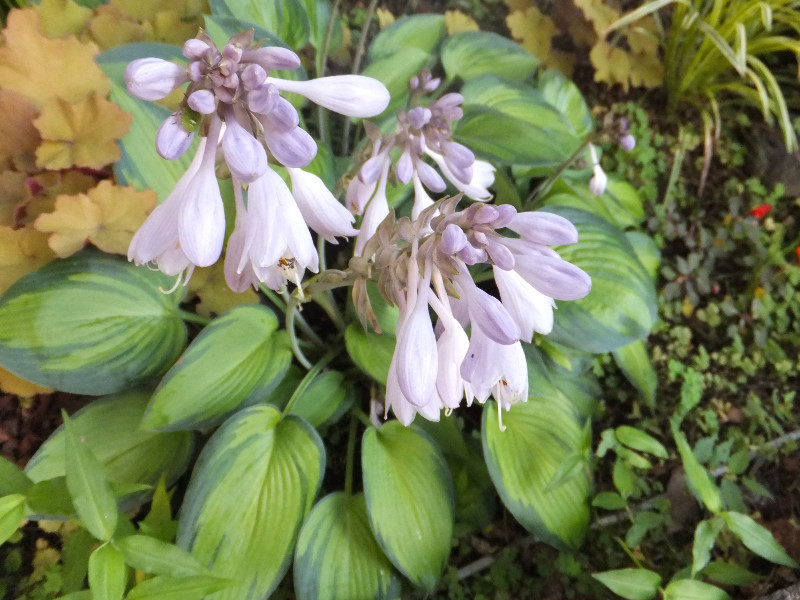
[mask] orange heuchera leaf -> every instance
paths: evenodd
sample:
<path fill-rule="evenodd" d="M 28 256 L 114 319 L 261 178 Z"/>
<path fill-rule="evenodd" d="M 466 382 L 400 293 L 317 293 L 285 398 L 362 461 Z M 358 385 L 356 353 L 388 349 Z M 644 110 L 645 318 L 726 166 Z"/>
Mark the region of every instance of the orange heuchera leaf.
<path fill-rule="evenodd" d="M 32 102 L 35 106 L 40 107 L 56 96 L 70 102 L 75 102 L 94 92 L 105 95 L 109 92 L 110 86 L 109 80 L 95 62 L 94 57 L 98 50 L 94 43 L 82 43 L 75 38 L 51 39 L 42 34 L 38 12 L 34 8 L 21 10 L 16 9 L 9 12 L 6 29 L 2 32 L 5 44 L 0 48 L 0 78 L 3 88 L 17 92 Z"/>
<path fill-rule="evenodd" d="M 52 389 L 40 386 L 23 379 L 0 367 L 0 390 L 6 393 L 11 394 L 25 398 L 29 398 L 37 394 L 48 394 L 53 392 Z"/>
<path fill-rule="evenodd" d="M 0 173 L 0 225 L 16 225 L 16 219 L 18 206 L 24 202 L 26 198 L 25 174 L 15 171 L 6 171 Z"/>
<path fill-rule="evenodd" d="M 513 38 L 518 41 L 521 45 L 535 56 L 544 61 L 549 55 L 552 40 L 558 31 L 552 19 L 538 10 L 534 5 L 523 10 L 514 11 L 506 17 L 506 23 Z"/>
<path fill-rule="evenodd" d="M 573 0 L 575 5 L 579 7 L 584 14 L 586 19 L 592 22 L 597 33 L 600 33 L 620 18 L 621 14 L 604 0 Z"/>
<path fill-rule="evenodd" d="M 447 32 L 450 35 L 461 32 L 470 31 L 479 31 L 480 28 L 476 21 L 469 16 L 458 10 L 450 10 L 445 12 L 445 21 Z"/>
<path fill-rule="evenodd" d="M 60 257 L 66 257 L 78 251 L 88 242 L 107 253 L 126 254 L 132 237 L 156 204 L 156 194 L 150 190 L 138 191 L 130 187 L 120 187 L 108 181 L 103 181 L 96 187 L 84 194 L 58 196 L 54 212 L 40 215 L 33 224 L 37 230 L 51 234 L 48 240 L 49 247 Z"/>
<path fill-rule="evenodd" d="M 38 112 L 35 106 L 22 96 L 12 91 L 0 89 L 0 113 L 3 117 L 0 121 L 0 168 L 4 169 L 11 168 L 22 171 L 30 171 L 35 169 L 34 158 L 35 150 L 40 141 L 40 136 L 32 122 Z"/>
<path fill-rule="evenodd" d="M 64 37 L 68 35 L 79 35 L 84 31 L 92 15 L 92 10 L 76 3 L 72 0 L 41 0 L 36 9 L 39 15 L 42 31 L 50 37 Z"/>
<path fill-rule="evenodd" d="M 227 286 L 224 276 L 224 261 L 218 261 L 214 266 L 195 269 L 189 284 L 189 291 L 201 299 L 196 308 L 197 313 L 206 316 L 214 314 L 221 314 L 239 304 L 258 303 L 258 297 L 252 287 L 240 294 L 233 291 Z"/>
<path fill-rule="evenodd" d="M 77 166 L 100 168 L 119 159 L 120 151 L 115 141 L 127 132 L 132 118 L 115 104 L 95 93 L 75 104 L 71 104 L 59 98 L 53 98 L 45 104 L 40 115 L 34 122 L 43 140 L 36 153 L 38 167 L 54 170 Z"/>
<path fill-rule="evenodd" d="M 24 275 L 39 268 L 54 258 L 53 253 L 47 244 L 47 235 L 29 228 L 15 229 L 9 226 L 0 226 L 0 294 L 4 293 L 11 285 Z"/>

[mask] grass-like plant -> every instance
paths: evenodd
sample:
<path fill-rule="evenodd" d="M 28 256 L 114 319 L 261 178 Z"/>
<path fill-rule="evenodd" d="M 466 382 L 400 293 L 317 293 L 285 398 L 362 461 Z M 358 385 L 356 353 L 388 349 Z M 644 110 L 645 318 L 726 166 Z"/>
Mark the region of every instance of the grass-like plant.
<path fill-rule="evenodd" d="M 719 136 L 721 122 L 729 110 L 735 110 L 743 106 L 752 106 L 759 109 L 767 123 L 779 125 L 787 151 L 797 151 L 798 145 L 787 102 L 789 91 L 784 73 L 774 71 L 770 64 L 770 58 L 783 53 L 790 53 L 800 62 L 800 3 L 796 0 L 654 0 L 627 14 L 608 28 L 607 33 L 620 28 L 671 5 L 672 11 L 667 20 L 662 21 L 662 43 L 664 66 L 664 83 L 670 113 L 690 106 L 699 112 L 705 128 L 706 163 L 701 179 L 701 190 L 705 179 L 714 138 Z"/>

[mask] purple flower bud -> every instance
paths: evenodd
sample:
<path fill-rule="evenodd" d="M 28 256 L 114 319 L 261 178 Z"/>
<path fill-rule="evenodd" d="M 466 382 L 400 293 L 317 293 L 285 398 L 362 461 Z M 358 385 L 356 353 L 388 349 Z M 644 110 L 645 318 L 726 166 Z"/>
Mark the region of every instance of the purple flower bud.
<path fill-rule="evenodd" d="M 514 270 L 518 273 L 531 285 L 541 293 L 557 300 L 576 300 L 584 297 L 591 291 L 591 278 L 580 268 L 558 257 L 517 253 L 515 257 L 516 261 Z"/>
<path fill-rule="evenodd" d="M 432 115 L 430 109 L 423 107 L 415 107 L 408 112 L 407 115 L 409 122 L 413 129 L 422 129 L 430 120 Z"/>
<path fill-rule="evenodd" d="M 313 160 L 317 150 L 316 142 L 306 131 L 299 127 L 286 131 L 274 127 L 270 127 L 266 136 L 266 143 L 273 156 L 284 166 L 300 168 L 306 166 Z M 268 121 L 268 114 L 263 120 Z"/>
<path fill-rule="evenodd" d="M 354 75 L 342 75 L 338 76 L 323 77 L 305 81 L 296 81 L 271 78 L 267 80 L 283 91 L 293 92 L 304 96 L 313 102 L 330 110 L 347 116 L 364 118 L 375 116 L 383 112 L 388 105 L 391 98 L 389 93 L 385 86 L 377 80 L 369 77 Z"/>
<path fill-rule="evenodd" d="M 496 207 L 489 205 L 476 205 L 477 207 L 473 214 L 472 219 L 472 224 L 486 224 L 491 223 L 496 220 L 499 214 Z"/>
<path fill-rule="evenodd" d="M 285 131 L 291 130 L 295 128 L 299 125 L 299 116 L 297 111 L 291 103 L 280 95 L 277 95 L 269 115 L 272 127 L 281 129 Z"/>
<path fill-rule="evenodd" d="M 380 175 L 383 170 L 387 160 L 387 153 L 381 152 L 365 161 L 359 172 L 359 179 L 365 183 L 369 184 L 377 181 Z"/>
<path fill-rule="evenodd" d="M 187 103 L 190 108 L 201 114 L 207 115 L 213 113 L 216 109 L 216 99 L 213 93 L 209 90 L 197 90 L 188 96 Z"/>
<path fill-rule="evenodd" d="M 411 180 L 414 170 L 412 159 L 409 152 L 407 151 L 402 153 L 395 166 L 395 173 L 398 179 L 401 183 L 406 184 Z"/>
<path fill-rule="evenodd" d="M 515 265 L 515 259 L 513 253 L 504 245 L 492 240 L 486 245 L 486 250 L 493 264 L 503 270 L 507 271 L 513 269 Z"/>
<path fill-rule="evenodd" d="M 592 196 L 599 196 L 603 194 L 607 185 L 607 177 L 604 171 L 599 165 L 595 165 L 593 172 L 594 173 L 589 183 L 589 190 Z"/>
<path fill-rule="evenodd" d="M 525 212 L 516 214 L 508 227 L 527 240 L 538 244 L 549 245 L 560 245 L 573 244 L 578 241 L 578 233 L 574 225 L 568 220 L 558 215 L 545 212 Z"/>
<path fill-rule="evenodd" d="M 286 48 L 272 46 L 243 51 L 241 62 L 254 63 L 261 65 L 267 71 L 274 69 L 281 70 L 293 70 L 298 68 L 301 64 L 299 57 L 292 51 Z"/>
<path fill-rule="evenodd" d="M 473 324 L 480 328 L 483 333 L 492 340 L 500 344 L 511 344 L 520 339 L 521 331 L 517 324 L 499 300 L 477 287 L 469 276 L 462 273 L 458 278 L 458 288 L 467 302 L 470 319 Z"/>
<path fill-rule="evenodd" d="M 442 234 L 439 249 L 445 254 L 452 255 L 458 252 L 468 244 L 468 240 L 466 235 L 460 227 L 452 223 L 449 223 Z"/>
<path fill-rule="evenodd" d="M 242 72 L 241 80 L 247 90 L 254 90 L 260 86 L 265 82 L 267 75 L 265 70 L 259 64 L 249 64 Z"/>
<path fill-rule="evenodd" d="M 199 60 L 203 58 L 205 54 L 211 47 L 204 41 L 199 39 L 193 38 L 185 42 L 182 50 L 183 56 L 190 60 Z"/>
<path fill-rule="evenodd" d="M 229 60 L 234 63 L 238 63 L 242 56 L 243 52 L 242 48 L 235 45 L 229 43 L 224 47 L 222 55 Z"/>
<path fill-rule="evenodd" d="M 256 138 L 239 123 L 231 110 L 225 116 L 226 130 L 222 139 L 222 147 L 226 163 L 234 177 L 245 183 L 251 183 L 264 174 L 267 168 L 268 160 L 264 147 Z"/>
<path fill-rule="evenodd" d="M 421 160 L 417 160 L 416 163 L 416 170 L 423 184 L 430 190 L 438 193 L 443 192 L 446 188 L 445 182 L 435 169 Z"/>
<path fill-rule="evenodd" d="M 159 155 L 168 160 L 175 160 L 184 154 L 191 144 L 194 136 L 194 132 L 189 132 L 184 129 L 181 122 L 180 113 L 175 113 L 163 121 L 156 134 L 156 148 Z"/>
<path fill-rule="evenodd" d="M 474 154 L 467 148 L 461 144 L 451 141 L 447 141 L 442 143 L 444 157 L 451 169 L 455 167 L 465 169 L 471 167 L 475 160 Z M 468 182 L 471 178 L 471 176 L 465 180 Z"/>
<path fill-rule="evenodd" d="M 198 82 L 204 77 L 205 73 L 203 64 L 199 62 L 191 62 L 188 67 L 188 75 L 189 79 L 193 82 Z"/>
<path fill-rule="evenodd" d="M 633 150 L 636 144 L 635 138 L 632 135 L 628 134 L 620 137 L 619 143 L 623 150 L 628 151 Z"/>
<path fill-rule="evenodd" d="M 250 110 L 257 114 L 266 114 L 272 111 L 279 96 L 279 91 L 274 86 L 268 85 L 264 85 L 251 91 L 247 94 L 247 104 Z"/>
<path fill-rule="evenodd" d="M 495 205 L 498 215 L 495 221 L 489 224 L 494 228 L 497 229 L 509 226 L 518 213 L 517 212 L 513 205 L 507 204 Z"/>
<path fill-rule="evenodd" d="M 150 101 L 163 99 L 179 86 L 188 80 L 185 68 L 172 62 L 156 58 L 143 58 L 135 60 L 128 64 L 125 74 L 125 79 L 128 90 L 134 97 Z"/>

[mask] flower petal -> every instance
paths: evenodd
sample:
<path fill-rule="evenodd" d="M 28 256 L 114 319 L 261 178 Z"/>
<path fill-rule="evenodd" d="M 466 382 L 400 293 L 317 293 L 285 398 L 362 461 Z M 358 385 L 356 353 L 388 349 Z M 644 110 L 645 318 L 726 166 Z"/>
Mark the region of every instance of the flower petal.
<path fill-rule="evenodd" d="M 270 78 L 266 81 L 274 84 L 279 90 L 297 93 L 304 96 L 319 105 L 344 115 L 354 117 L 370 117 L 378 115 L 384 111 L 390 102 L 390 94 L 384 85 L 376 79 L 358 75 L 340 75 L 338 76 L 323 77 L 305 81 L 296 81 Z"/>

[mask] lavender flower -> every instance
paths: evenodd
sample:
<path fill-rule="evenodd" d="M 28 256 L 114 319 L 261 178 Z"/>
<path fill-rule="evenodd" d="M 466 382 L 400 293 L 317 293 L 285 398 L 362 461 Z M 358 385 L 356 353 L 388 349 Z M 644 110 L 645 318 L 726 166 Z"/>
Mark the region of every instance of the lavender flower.
<path fill-rule="evenodd" d="M 165 272 L 190 276 L 193 267 L 216 263 L 222 251 L 225 226 L 222 203 L 215 174 L 215 162 L 218 146 L 233 178 L 237 215 L 225 262 L 227 283 L 238 292 L 261 281 L 277 290 L 288 279 L 299 284 L 305 269 L 318 270 L 318 259 L 308 226 L 332 243 L 337 236 L 354 236 L 353 218 L 316 177 L 299 169 L 308 165 L 317 153 L 314 139 L 299 126 L 299 117 L 293 106 L 280 95 L 283 90 L 301 94 L 320 105 L 349 116 L 368 117 L 382 113 L 390 100 L 387 89 L 375 79 L 353 75 L 325 77 L 310 81 L 290 81 L 270 76 L 271 70 L 299 68 L 300 60 L 292 50 L 276 47 L 253 48 L 253 30 L 232 37 L 220 52 L 204 31 L 184 44 L 183 54 L 189 62 L 186 67 L 151 57 L 130 62 L 125 77 L 130 94 L 145 100 L 161 99 L 188 81 L 180 111 L 168 117 L 157 132 L 156 147 L 162 157 L 175 160 L 188 150 L 197 131 L 203 138 L 197 156 L 166 201 L 151 214 L 130 245 L 129 258 L 139 264 L 152 262 Z M 269 166 L 269 157 L 289 170 L 292 191 Z"/>
<path fill-rule="evenodd" d="M 521 341 L 530 342 L 534 332 L 548 333 L 552 328 L 554 299 L 577 299 L 589 293 L 592 283 L 584 271 L 560 258 L 547 244 L 569 244 L 577 241 L 577 230 L 565 218 L 549 213 L 518 213 L 511 205 L 474 204 L 456 213 L 457 197 L 428 206 L 414 222 L 403 217 L 389 233 L 390 219 L 385 220 L 374 237 L 363 246 L 363 256 L 371 258 L 372 268 L 379 272 L 378 285 L 382 295 L 401 310 L 396 330 L 397 342 L 387 382 L 386 413 L 391 409 L 401 422 L 409 424 L 417 413 L 437 421 L 441 410 L 454 410 L 465 396 L 468 404 L 474 399 L 483 404 L 491 395 L 503 409 L 528 398 L 527 368 Z M 501 298 L 494 297 L 474 284 L 468 266 L 483 263 L 491 266 Z M 506 228 L 520 233 L 521 237 L 508 237 L 499 233 Z M 431 324 L 429 306 L 439 318 L 435 329 Z"/>

